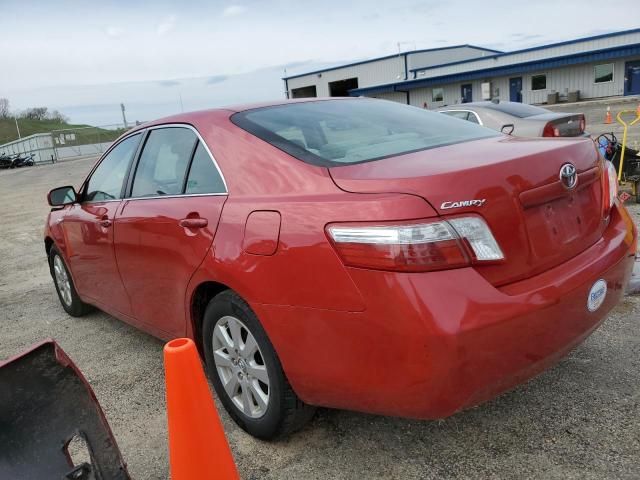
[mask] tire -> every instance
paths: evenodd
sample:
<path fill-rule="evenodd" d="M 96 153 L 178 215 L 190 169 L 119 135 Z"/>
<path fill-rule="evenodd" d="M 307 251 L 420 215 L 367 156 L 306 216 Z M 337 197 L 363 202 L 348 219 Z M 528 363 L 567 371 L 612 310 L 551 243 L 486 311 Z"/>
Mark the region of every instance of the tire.
<path fill-rule="evenodd" d="M 237 424 L 248 433 L 260 439 L 268 440 L 285 436 L 301 428 L 314 416 L 315 408 L 304 403 L 298 398 L 287 380 L 278 357 L 259 320 L 246 302 L 233 291 L 227 290 L 214 297 L 209 303 L 204 313 L 202 343 L 206 361 L 207 373 L 214 386 L 216 393 L 227 411 Z M 249 393 L 249 401 L 245 403 L 245 392 Z M 241 341 L 235 343 L 234 338 L 240 335 Z M 256 349 L 252 348 L 253 343 L 249 335 L 255 340 Z M 265 408 L 265 391 L 268 395 Z M 235 324 L 235 336 L 232 332 Z M 226 344 L 221 338 L 227 338 Z M 262 404 L 257 399 L 262 397 Z"/>
<path fill-rule="evenodd" d="M 80 317 L 91 311 L 92 307 L 81 300 L 78 295 L 72 278 L 62 256 L 54 245 L 49 252 L 49 262 L 50 270 L 61 305 L 68 314 L 75 317 Z M 64 282 L 68 282 L 66 287 L 60 285 Z M 59 272 L 55 271 L 59 268 Z"/>

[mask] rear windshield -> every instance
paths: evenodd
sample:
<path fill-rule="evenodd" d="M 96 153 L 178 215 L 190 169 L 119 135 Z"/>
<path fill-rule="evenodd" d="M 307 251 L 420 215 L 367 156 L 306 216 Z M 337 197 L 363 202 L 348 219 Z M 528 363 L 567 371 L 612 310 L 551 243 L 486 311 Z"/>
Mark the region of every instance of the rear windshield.
<path fill-rule="evenodd" d="M 335 100 L 294 103 L 245 111 L 234 114 L 231 119 L 234 124 L 302 161 L 316 165 L 330 166 L 359 163 L 446 145 L 496 136 L 498 133 L 480 126 L 421 109 L 389 101 L 368 99 Z"/>
<path fill-rule="evenodd" d="M 524 104 L 515 102 L 510 102 L 508 103 L 488 103 L 482 106 L 485 108 L 505 113 L 520 118 L 524 118 L 536 115 L 550 113 L 549 111 L 539 107 Z"/>

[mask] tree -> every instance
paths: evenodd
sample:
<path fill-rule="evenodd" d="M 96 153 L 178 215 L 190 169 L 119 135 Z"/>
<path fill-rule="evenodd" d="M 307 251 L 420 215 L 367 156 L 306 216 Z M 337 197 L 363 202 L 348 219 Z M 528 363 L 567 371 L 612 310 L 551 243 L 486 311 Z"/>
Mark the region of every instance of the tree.
<path fill-rule="evenodd" d="M 57 110 L 53 110 L 53 111 L 49 113 L 48 118 L 55 121 L 62 123 L 67 123 L 69 119 L 63 114 Z"/>
<path fill-rule="evenodd" d="M 9 110 L 9 100 L 5 98 L 0 98 L 0 118 L 8 118 L 10 113 Z"/>
<path fill-rule="evenodd" d="M 26 110 L 21 114 L 22 118 L 30 119 L 35 120 L 43 120 L 47 118 L 48 111 L 47 107 L 34 107 Z"/>

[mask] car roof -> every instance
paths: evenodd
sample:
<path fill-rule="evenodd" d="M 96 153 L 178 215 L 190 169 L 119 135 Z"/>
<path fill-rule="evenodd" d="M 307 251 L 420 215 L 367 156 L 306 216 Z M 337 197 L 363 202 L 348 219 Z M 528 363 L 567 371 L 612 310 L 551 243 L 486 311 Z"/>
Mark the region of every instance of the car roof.
<path fill-rule="evenodd" d="M 313 98 L 290 99 L 285 99 L 234 105 L 226 106 L 210 109 L 187 112 L 168 116 L 153 120 L 142 124 L 129 131 L 131 132 L 160 124 L 177 123 L 189 123 L 197 117 L 200 118 L 209 115 L 215 116 L 221 112 L 234 113 L 260 108 L 290 104 L 335 100 L 358 100 L 360 97 L 311 97 Z"/>
<path fill-rule="evenodd" d="M 166 124 L 191 124 L 197 119 L 206 119 L 206 117 L 218 117 L 222 113 L 231 114 L 254 109 L 275 106 L 298 103 L 304 103 L 334 100 L 357 100 L 365 97 L 308 97 L 310 98 L 292 99 L 284 99 L 226 106 L 215 108 L 181 113 L 168 116 L 149 121 L 136 126 L 130 129 L 122 135 L 122 138 L 135 132 L 149 127 Z"/>
<path fill-rule="evenodd" d="M 438 111 L 445 110 L 461 110 L 473 108 L 483 108 L 487 106 L 493 105 L 506 104 L 512 102 L 501 102 L 497 103 L 490 101 L 481 101 L 479 102 L 471 102 L 455 104 L 444 106 L 437 109 Z"/>
<path fill-rule="evenodd" d="M 308 97 L 310 98 L 292 99 L 284 99 L 226 106 L 215 108 L 181 113 L 163 117 L 139 124 L 127 130 L 115 140 L 117 142 L 126 137 L 139 131 L 155 126 L 171 124 L 184 124 L 191 125 L 200 122 L 219 120 L 223 117 L 228 117 L 232 114 L 253 109 L 297 103 L 306 103 L 332 100 L 333 101 L 372 99 L 368 97 Z"/>

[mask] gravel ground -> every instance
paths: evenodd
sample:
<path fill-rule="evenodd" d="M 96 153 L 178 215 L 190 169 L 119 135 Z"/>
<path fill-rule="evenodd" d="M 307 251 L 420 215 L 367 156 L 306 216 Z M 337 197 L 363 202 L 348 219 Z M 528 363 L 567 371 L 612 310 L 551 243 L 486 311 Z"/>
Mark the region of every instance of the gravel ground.
<path fill-rule="evenodd" d="M 238 429 L 222 409 L 221 416 L 243 479 L 383 478 L 449 478 L 640 479 L 640 336 L 638 332 L 640 297 L 627 297 L 611 314 L 606 324 L 556 367 L 515 390 L 487 404 L 439 422 L 415 421 L 323 409 L 303 431 L 282 442 L 268 443 L 256 440 Z M 0 233 L 0 359 L 12 355 L 47 336 L 55 338 L 86 375 L 104 409 L 134 479 L 167 478 L 168 462 L 161 342 L 99 311 L 77 320 L 66 315 L 59 304 L 46 265 L 41 231 L 48 208 L 44 196 L 51 187 L 79 183 L 93 162 L 84 160 L 19 170 L 0 171 Z M 640 222 L 640 207 L 632 205 L 636 220 Z"/>

